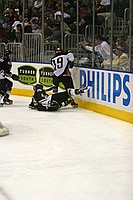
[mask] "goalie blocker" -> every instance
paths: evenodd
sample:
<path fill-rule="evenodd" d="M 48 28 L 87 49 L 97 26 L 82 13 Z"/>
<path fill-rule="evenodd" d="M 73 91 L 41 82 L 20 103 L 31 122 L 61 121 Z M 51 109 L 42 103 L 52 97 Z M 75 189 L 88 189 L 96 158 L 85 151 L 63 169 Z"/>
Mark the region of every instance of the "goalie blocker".
<path fill-rule="evenodd" d="M 49 96 L 46 92 L 46 90 L 44 90 L 42 85 L 38 84 L 37 84 L 33 87 L 34 93 L 31 103 L 29 104 L 29 108 L 33 109 L 37 109 L 39 111 L 56 111 L 63 106 L 67 106 L 70 102 L 71 104 L 71 96 L 74 95 L 79 95 L 79 94 L 87 92 L 90 88 L 89 86 L 83 88 L 75 89 L 67 89 L 67 91 L 62 92 L 54 93 L 50 95 Z"/>

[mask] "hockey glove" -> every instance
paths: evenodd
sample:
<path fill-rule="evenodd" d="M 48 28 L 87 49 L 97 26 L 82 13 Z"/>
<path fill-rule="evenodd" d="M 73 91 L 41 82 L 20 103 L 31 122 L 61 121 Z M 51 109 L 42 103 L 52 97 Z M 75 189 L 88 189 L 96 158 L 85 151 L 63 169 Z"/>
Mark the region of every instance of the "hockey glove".
<path fill-rule="evenodd" d="M 11 78 L 14 80 L 18 81 L 19 80 L 19 76 L 15 75 L 17 74 L 12 74 Z"/>
<path fill-rule="evenodd" d="M 73 68 L 74 66 L 74 62 L 70 62 L 69 60 L 69 65 L 68 63 L 69 68 Z"/>

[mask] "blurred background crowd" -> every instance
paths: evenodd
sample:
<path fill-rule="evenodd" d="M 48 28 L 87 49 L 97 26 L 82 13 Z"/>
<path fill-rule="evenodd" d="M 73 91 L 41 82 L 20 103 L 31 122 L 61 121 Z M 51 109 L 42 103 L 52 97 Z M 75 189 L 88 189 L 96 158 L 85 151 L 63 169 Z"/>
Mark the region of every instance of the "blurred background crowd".
<path fill-rule="evenodd" d="M 55 46 L 62 46 L 64 50 L 71 50 L 75 55 L 76 59 L 82 64 L 90 65 L 92 61 L 92 52 L 94 51 L 87 50 L 86 46 L 93 46 L 93 34 L 103 36 L 103 41 L 107 41 L 112 48 L 114 53 L 122 53 L 129 62 L 129 43 L 132 43 L 133 37 L 133 28 L 129 34 L 130 18 L 130 0 L 96 0 L 95 3 L 95 13 L 94 10 L 94 4 L 93 0 L 78 0 L 74 1 L 68 0 L 45 0 L 44 2 L 41 0 L 0 0 L 0 54 L 2 54 L 4 48 L 9 48 L 13 51 L 12 60 L 15 61 L 25 60 L 30 62 L 35 61 L 39 62 L 44 61 L 48 62 Z M 99 60 L 99 55 L 95 52 L 95 60 L 98 60 L 96 65 L 97 67 L 108 68 L 110 64 Z M 112 8 L 113 10 L 113 41 L 111 38 L 112 24 L 111 17 Z M 128 61 L 127 67 L 122 69 L 129 71 L 131 71 L 130 64 Z M 130 60 L 132 56 L 132 48 L 131 46 Z M 78 56 L 77 53 L 77 45 L 78 47 Z M 111 2 L 113 1 L 113 9 Z M 93 27 L 95 22 L 95 28 Z M 26 49 L 26 55 L 24 54 Z"/>

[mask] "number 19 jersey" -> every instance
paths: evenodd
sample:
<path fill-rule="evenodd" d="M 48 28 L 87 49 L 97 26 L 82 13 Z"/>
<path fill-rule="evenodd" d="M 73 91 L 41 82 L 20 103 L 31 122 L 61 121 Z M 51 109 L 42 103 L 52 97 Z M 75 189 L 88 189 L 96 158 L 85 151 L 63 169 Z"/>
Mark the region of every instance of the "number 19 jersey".
<path fill-rule="evenodd" d="M 55 56 L 51 59 L 51 63 L 54 69 L 54 75 L 58 77 L 58 76 L 63 75 L 63 74 L 66 70 L 68 67 L 69 61 L 72 62 L 74 62 L 74 55 L 71 53 L 66 53 L 68 54 L 63 53 Z"/>

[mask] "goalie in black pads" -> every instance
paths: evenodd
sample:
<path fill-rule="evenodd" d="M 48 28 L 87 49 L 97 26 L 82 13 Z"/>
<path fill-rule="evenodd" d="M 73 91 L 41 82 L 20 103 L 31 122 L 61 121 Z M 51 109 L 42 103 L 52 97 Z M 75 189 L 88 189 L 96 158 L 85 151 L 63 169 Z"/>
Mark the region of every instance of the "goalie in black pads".
<path fill-rule="evenodd" d="M 60 92 L 49 95 L 47 93 L 48 90 L 44 90 L 42 85 L 41 84 L 37 84 L 33 87 L 34 91 L 34 95 L 33 95 L 31 103 L 29 104 L 29 108 L 33 109 L 37 109 L 39 111 L 57 111 L 63 105 L 65 106 L 69 104 L 71 101 L 71 96 L 76 95 L 78 95 L 82 93 L 85 93 L 89 88 L 88 86 L 83 88 L 75 89 L 69 88 L 71 89 L 67 89 L 67 91 Z M 70 98 L 70 102 L 68 102 L 68 98 Z M 66 103 L 67 101 L 67 104 Z"/>
<path fill-rule="evenodd" d="M 9 99 L 9 96 L 12 89 L 13 83 L 12 81 L 8 79 L 8 77 L 13 79 L 14 80 L 19 80 L 19 78 L 16 74 L 12 74 L 11 71 L 12 64 L 11 63 L 10 58 L 10 54 L 13 53 L 9 50 L 5 50 L 4 55 L 2 58 L 0 58 L 0 106 L 3 106 L 3 104 L 12 104 L 13 102 L 13 101 Z M 2 98 L 3 100 L 3 102 L 1 102 Z"/>

